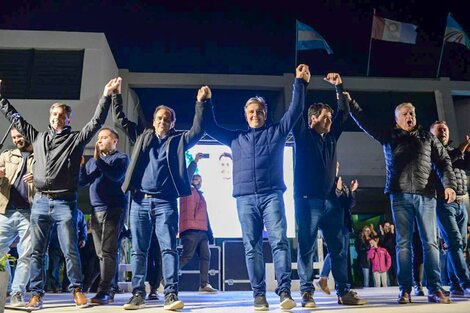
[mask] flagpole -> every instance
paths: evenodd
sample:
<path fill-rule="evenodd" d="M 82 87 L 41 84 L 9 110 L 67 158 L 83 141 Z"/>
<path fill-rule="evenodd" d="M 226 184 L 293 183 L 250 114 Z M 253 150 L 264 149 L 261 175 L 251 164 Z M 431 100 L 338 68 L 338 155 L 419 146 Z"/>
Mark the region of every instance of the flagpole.
<path fill-rule="evenodd" d="M 373 12 L 373 17 L 372 22 L 371 33 L 369 47 L 368 59 L 367 68 L 366 76 L 368 77 L 369 76 L 370 64 L 371 53 L 372 41 L 372 37 L 373 27 L 374 19 L 376 14 L 376 10 L 374 7 Z"/>
<path fill-rule="evenodd" d="M 440 73 L 440 69 L 443 56 L 444 49 L 445 45 L 445 29 L 444 31 L 443 43 L 442 45 L 440 55 L 437 71 L 436 76 L 436 78 L 439 78 Z M 447 18 L 446 20 L 446 29 L 447 27 Z M 449 17 L 450 13 L 450 11 L 448 14 Z"/>
<path fill-rule="evenodd" d="M 296 27 L 295 44 L 295 51 L 294 66 L 294 70 L 297 66 L 297 55 L 298 51 L 297 51 L 298 35 L 298 24 L 296 19 Z"/>

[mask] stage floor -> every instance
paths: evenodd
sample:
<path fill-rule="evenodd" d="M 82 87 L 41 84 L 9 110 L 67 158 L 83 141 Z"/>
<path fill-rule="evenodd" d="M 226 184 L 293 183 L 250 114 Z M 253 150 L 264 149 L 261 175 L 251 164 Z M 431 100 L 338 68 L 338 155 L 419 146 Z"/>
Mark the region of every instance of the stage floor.
<path fill-rule="evenodd" d="M 382 313 L 391 312 L 398 312 L 402 313 L 409 312 L 415 313 L 426 312 L 439 312 L 466 313 L 470 312 L 470 299 L 457 299 L 451 304 L 427 304 L 427 297 L 412 297 L 413 303 L 406 305 L 399 305 L 395 302 L 398 292 L 397 286 L 387 288 L 369 288 L 356 290 L 360 296 L 368 300 L 369 304 L 365 306 L 348 306 L 338 305 L 336 296 L 327 296 L 320 292 L 315 292 L 315 299 L 318 306 L 314 309 L 305 309 L 300 306 L 300 294 L 294 291 L 293 296 L 298 306 L 288 312 L 302 312 L 334 310 L 340 312 L 378 312 Z M 255 312 L 252 306 L 252 293 L 247 291 L 232 291 L 230 292 L 220 292 L 216 294 L 205 294 L 194 292 L 180 292 L 179 298 L 185 303 L 185 308 L 181 311 L 194 313 L 201 312 L 236 313 Z M 46 313 L 73 312 L 107 312 L 111 313 L 124 312 L 122 305 L 128 301 L 130 293 L 116 294 L 114 304 L 79 309 L 74 306 L 71 294 L 45 294 L 44 309 L 40 311 Z M 161 299 L 157 301 L 146 301 L 146 308 L 137 311 L 148 312 L 168 312 L 163 309 L 163 301 L 160 293 Z M 278 295 L 270 291 L 267 296 L 271 311 L 280 312 Z M 4 312 L 13 313 L 19 311 L 6 308 Z M 87 296 L 92 297 L 94 293 Z"/>

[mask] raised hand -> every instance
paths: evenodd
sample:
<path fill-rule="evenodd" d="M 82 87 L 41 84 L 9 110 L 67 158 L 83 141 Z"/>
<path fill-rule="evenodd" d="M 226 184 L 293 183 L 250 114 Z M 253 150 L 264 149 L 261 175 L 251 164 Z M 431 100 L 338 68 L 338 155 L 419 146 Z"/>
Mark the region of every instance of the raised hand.
<path fill-rule="evenodd" d="M 212 94 L 211 93 L 211 89 L 207 86 L 202 86 L 198 91 L 197 96 L 197 100 L 198 102 L 202 102 L 206 100 L 211 99 Z"/>
<path fill-rule="evenodd" d="M 337 181 L 336 188 L 338 190 L 342 190 L 342 180 L 341 176 L 339 176 Z"/>
<path fill-rule="evenodd" d="M 353 192 L 357 190 L 359 185 L 357 180 L 352 180 L 350 186 L 350 191 Z"/>
<path fill-rule="evenodd" d="M 122 78 L 118 77 L 118 78 L 111 79 L 106 85 L 104 88 L 103 95 L 104 96 L 110 96 L 113 92 L 118 93 L 122 92 L 121 91 L 121 86 Z"/>
<path fill-rule="evenodd" d="M 459 146 L 459 148 L 462 153 L 466 151 L 470 151 L 470 138 L 467 134 L 465 137 L 465 139 Z"/>
<path fill-rule="evenodd" d="M 121 94 L 122 86 L 122 79 L 121 77 L 117 77 L 116 79 L 117 87 L 112 91 L 117 94 Z"/>
<path fill-rule="evenodd" d="M 337 73 L 328 73 L 323 79 L 331 84 L 336 85 L 338 85 L 342 83 L 342 80 L 339 74 Z"/>
<path fill-rule="evenodd" d="M 351 102 L 352 101 L 352 97 L 351 97 L 349 92 L 343 91 L 342 94 L 347 97 L 348 102 Z"/>
<path fill-rule="evenodd" d="M 100 158 L 100 149 L 98 143 L 99 142 L 96 142 L 94 152 L 94 159 L 97 160 Z"/>
<path fill-rule="evenodd" d="M 296 71 L 296 78 L 301 78 L 307 82 L 307 84 L 310 80 L 311 76 L 308 65 L 302 64 L 301 64 L 297 66 Z"/>

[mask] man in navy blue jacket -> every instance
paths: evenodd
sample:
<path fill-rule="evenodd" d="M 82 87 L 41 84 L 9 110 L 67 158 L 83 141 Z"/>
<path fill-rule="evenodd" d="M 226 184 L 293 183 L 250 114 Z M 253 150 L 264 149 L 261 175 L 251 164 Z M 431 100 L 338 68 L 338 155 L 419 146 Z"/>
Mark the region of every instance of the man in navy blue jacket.
<path fill-rule="evenodd" d="M 332 272 L 335 280 L 338 303 L 352 305 L 367 304 L 365 300 L 359 298 L 355 293 L 351 291 L 347 272 L 347 255 L 343 240 L 344 222 L 344 209 L 341 205 L 335 193 L 336 187 L 336 175 L 337 157 L 336 146 L 343 129 L 343 125 L 348 116 L 349 106 L 342 92 L 342 81 L 340 75 L 336 73 L 330 73 L 323 79 L 336 86 L 338 102 L 338 111 L 333 120 L 333 110 L 329 105 L 321 103 L 315 103 L 308 108 L 308 124 L 303 117 L 297 122 L 293 132 L 295 139 L 294 195 L 295 203 L 295 211 L 299 244 L 298 253 L 298 272 L 300 279 L 300 289 L 302 296 L 302 306 L 312 308 L 316 306 L 313 296 L 313 254 L 318 230 L 320 226 L 327 244 L 331 259 Z"/>
<path fill-rule="evenodd" d="M 283 155 L 286 138 L 301 114 L 303 106 L 306 86 L 310 79 L 310 74 L 308 66 L 304 64 L 297 66 L 291 105 L 279 122 L 272 125 L 266 125 L 267 106 L 262 97 L 252 97 L 245 103 L 245 117 L 249 126 L 249 130 L 227 130 L 217 125 L 215 118 L 207 119 L 208 124 L 206 130 L 209 135 L 232 149 L 233 163 L 233 195 L 236 199 L 238 214 L 242 229 L 247 268 L 253 292 L 255 310 L 267 310 L 269 306 L 266 300 L 265 267 L 262 248 L 262 232 L 265 223 L 267 229 L 274 260 L 275 274 L 278 284 L 276 292 L 280 297 L 281 309 L 290 309 L 296 306 L 290 294 L 291 280 L 291 262 L 289 244 L 286 233 L 287 226 L 283 198 L 283 193 L 286 189 L 283 177 Z"/>
<path fill-rule="evenodd" d="M 79 181 L 81 186 L 90 185 L 89 191 L 90 203 L 92 208 L 91 223 L 92 235 L 96 253 L 99 258 L 100 266 L 100 280 L 97 293 L 94 297 L 90 299 L 91 303 L 103 305 L 109 303 L 110 299 L 110 291 L 115 272 L 117 259 L 117 244 L 122 225 L 127 207 L 127 198 L 121 188 L 129 162 L 129 157 L 125 154 L 116 150 L 117 143 L 119 139 L 119 135 L 115 130 L 105 127 L 99 131 L 95 149 L 94 156 L 85 165 L 83 157 L 80 170 Z"/>
<path fill-rule="evenodd" d="M 185 158 L 185 151 L 194 146 L 204 133 L 202 126 L 205 108 L 209 103 L 210 98 L 209 87 L 203 86 L 198 91 L 193 124 L 189 131 L 174 131 L 176 118 L 174 110 L 162 104 L 155 109 L 153 119 L 153 127 L 145 129 L 139 125 L 127 119 L 124 113 L 121 96 L 113 98 L 113 119 L 118 126 L 123 129 L 131 141 L 135 143 L 126 176 L 121 190 L 132 192 L 132 199 L 130 211 L 130 224 L 132 236 L 132 252 L 131 261 L 133 276 L 132 281 L 133 295 L 123 308 L 128 311 L 145 307 L 145 282 L 148 252 L 153 224 L 161 248 L 165 286 L 164 310 L 176 310 L 184 308 L 184 303 L 178 299 L 178 255 L 176 247 L 176 237 L 178 230 L 178 216 L 177 197 L 191 195 L 189 179 Z"/>

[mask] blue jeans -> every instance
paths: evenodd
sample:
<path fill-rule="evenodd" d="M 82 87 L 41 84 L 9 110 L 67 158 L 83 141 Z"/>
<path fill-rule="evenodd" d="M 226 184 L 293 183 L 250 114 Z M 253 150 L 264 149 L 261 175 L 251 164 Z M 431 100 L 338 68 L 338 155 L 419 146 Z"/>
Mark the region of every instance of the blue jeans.
<path fill-rule="evenodd" d="M 327 244 L 331 260 L 331 264 L 337 295 L 342 296 L 350 290 L 350 286 L 347 271 L 347 252 L 344 246 L 344 210 L 337 199 L 295 198 L 295 215 L 297 224 L 298 248 L 298 272 L 300 279 L 300 290 L 302 295 L 305 292 L 314 292 L 313 279 L 313 258 L 317 235 L 319 227 L 322 230 L 323 236 Z"/>
<path fill-rule="evenodd" d="M 44 260 L 48 246 L 52 224 L 57 222 L 57 229 L 60 246 L 65 258 L 66 263 L 67 275 L 70 281 L 69 289 L 71 292 L 75 288 L 80 287 L 83 279 L 78 246 L 77 221 L 77 195 L 74 193 L 59 199 L 51 199 L 44 195 L 38 192 L 34 198 L 31 213 L 31 238 L 32 246 L 30 288 L 33 295 L 43 296 L 45 279 Z"/>
<path fill-rule="evenodd" d="M 264 224 L 268 233 L 268 237 L 272 252 L 276 279 L 278 285 L 275 291 L 278 294 L 283 291 L 290 291 L 291 285 L 291 259 L 288 239 L 286 234 L 287 226 L 283 197 L 282 191 L 279 191 L 267 194 L 255 194 L 236 197 L 239 221 L 241 222 L 242 233 L 245 250 L 246 263 L 249 277 L 254 296 L 266 294 L 265 271 L 265 266 L 262 245 L 263 238 L 262 234 Z"/>
<path fill-rule="evenodd" d="M 452 275 L 455 272 L 460 284 L 464 288 L 470 288 L 470 281 L 469 272 L 465 262 L 463 250 L 466 245 L 467 235 L 467 229 L 468 215 L 465 204 L 462 200 L 461 204 L 456 202 L 448 203 L 441 199 L 438 199 L 437 204 L 437 221 L 443 238 L 448 248 L 447 257 L 450 259 L 452 266 L 448 269 Z"/>
<path fill-rule="evenodd" d="M 370 277 L 371 269 L 369 268 L 362 268 L 363 278 L 363 287 L 369 287 L 370 285 Z"/>
<path fill-rule="evenodd" d="M 330 253 L 328 253 L 325 257 L 324 259 L 322 268 L 320 272 L 320 276 L 328 278 L 329 275 L 331 271 L 331 260 Z M 344 250 L 345 248 L 347 252 L 349 249 L 349 231 L 345 228 L 344 230 L 343 228 L 343 232 L 344 238 L 343 236 L 344 241 L 343 246 L 344 244 Z"/>
<path fill-rule="evenodd" d="M 30 209 L 8 209 L 4 214 L 0 214 L 0 256 L 8 253 L 10 246 L 19 235 L 20 239 L 17 245 L 18 256 L 15 273 L 11 288 L 12 294 L 20 292 L 24 294 L 26 291 L 26 286 L 29 280 L 30 270 L 31 245 L 30 222 Z M 11 281 L 11 269 L 7 261 L 7 270 L 9 275 Z"/>
<path fill-rule="evenodd" d="M 392 193 L 390 196 L 392 212 L 395 225 L 397 242 L 396 248 L 397 258 L 397 276 L 400 291 L 411 292 L 412 284 L 412 252 L 413 230 L 413 222 L 416 218 L 420 238 L 422 243 L 424 259 L 424 268 L 428 292 L 433 293 L 441 288 L 441 282 L 439 262 L 439 251 L 437 241 L 436 208 L 436 201 L 433 197 L 415 194 L 405 193 Z"/>
<path fill-rule="evenodd" d="M 132 282 L 133 294 L 140 294 L 145 296 L 145 281 L 146 277 L 148 252 L 151 239 L 151 234 L 154 224 L 157 238 L 160 245 L 162 257 L 163 276 L 165 283 L 165 287 L 164 291 L 165 295 L 171 293 L 178 293 L 178 258 L 176 236 L 178 232 L 178 209 L 176 199 L 172 200 L 166 200 L 155 198 L 143 198 L 137 195 L 132 201 L 130 215 L 130 225 L 132 237 L 132 245 L 131 264 L 133 275 Z"/>

